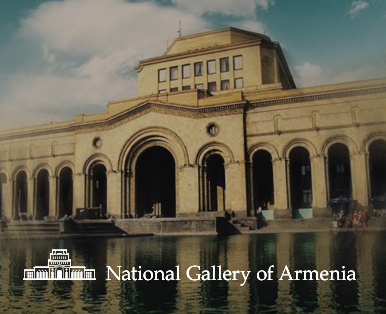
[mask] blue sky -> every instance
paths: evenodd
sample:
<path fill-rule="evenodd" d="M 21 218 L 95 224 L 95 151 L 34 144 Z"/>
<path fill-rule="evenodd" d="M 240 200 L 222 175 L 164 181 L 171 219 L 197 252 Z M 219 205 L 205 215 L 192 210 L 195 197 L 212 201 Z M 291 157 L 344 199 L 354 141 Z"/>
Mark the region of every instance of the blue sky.
<path fill-rule="evenodd" d="M 66 0 L 56 1 L 34 0 L 1 0 L 0 5 L 0 107 L 0 129 L 4 129 L 67 120 L 78 114 L 104 111 L 108 101 L 136 96 L 136 74 L 133 68 L 137 65 L 138 60 L 162 54 L 177 35 L 178 25 L 181 19 L 183 35 L 231 26 L 257 32 L 266 32 L 272 40 L 280 42 L 298 87 L 312 86 L 349 81 L 386 77 L 386 0 L 194 0 L 157 0 L 153 1 L 139 0 Z"/>

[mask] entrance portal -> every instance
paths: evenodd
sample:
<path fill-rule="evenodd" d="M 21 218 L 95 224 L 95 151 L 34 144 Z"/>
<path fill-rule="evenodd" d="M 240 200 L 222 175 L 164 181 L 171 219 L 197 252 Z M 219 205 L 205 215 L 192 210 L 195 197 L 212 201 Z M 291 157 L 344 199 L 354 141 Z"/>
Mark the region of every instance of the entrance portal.
<path fill-rule="evenodd" d="M 176 198 L 175 167 L 175 162 L 171 153 L 166 148 L 156 146 L 146 149 L 140 156 L 136 164 L 135 171 L 136 193 L 135 197 L 136 201 L 136 217 L 142 217 L 146 214 L 151 214 L 164 217 L 175 217 L 176 213 Z"/>
<path fill-rule="evenodd" d="M 209 157 L 207 161 L 207 192 L 206 194 L 207 198 L 206 202 L 208 211 L 225 211 L 225 175 L 224 160 L 222 156 L 218 154 L 214 154 Z"/>
<path fill-rule="evenodd" d="M 292 209 L 306 208 L 310 208 L 312 203 L 312 192 L 311 169 L 310 160 L 309 156 L 309 152 L 305 148 L 301 147 L 295 147 L 290 153 L 289 157 L 290 159 L 290 181 L 291 201 L 291 205 Z"/>
<path fill-rule="evenodd" d="M 16 178 L 14 196 L 14 219 L 26 219 L 27 209 L 27 198 L 28 190 L 27 179 L 27 175 L 24 171 L 20 171 L 17 175 Z"/>
<path fill-rule="evenodd" d="M 61 219 L 64 215 L 68 215 L 68 216 L 72 215 L 73 209 L 73 186 L 72 169 L 68 167 L 64 167 L 60 172 L 59 177 L 59 216 Z"/>
<path fill-rule="evenodd" d="M 329 179 L 329 198 L 332 199 L 340 197 L 350 197 L 352 192 L 351 185 L 351 173 L 349 151 L 347 147 L 344 144 L 338 143 L 331 146 L 328 151 Z"/>
<path fill-rule="evenodd" d="M 274 204 L 274 188 L 273 175 L 272 158 L 270 153 L 264 150 L 259 150 L 254 154 L 253 159 L 253 191 L 254 209 L 256 209 L 260 206 L 266 209 L 268 204 Z"/>
<path fill-rule="evenodd" d="M 49 214 L 49 174 L 47 170 L 43 169 L 38 172 L 37 178 L 36 193 L 36 208 L 35 219 L 42 219 Z"/>
<path fill-rule="evenodd" d="M 370 144 L 369 149 L 369 159 L 370 173 L 371 193 L 371 197 L 379 196 L 386 193 L 386 140 L 379 139 Z"/>
<path fill-rule="evenodd" d="M 106 167 L 102 164 L 96 164 L 92 169 L 91 196 L 92 194 L 91 203 L 91 207 L 101 207 L 101 215 L 105 215 L 107 211 L 107 171 Z"/>

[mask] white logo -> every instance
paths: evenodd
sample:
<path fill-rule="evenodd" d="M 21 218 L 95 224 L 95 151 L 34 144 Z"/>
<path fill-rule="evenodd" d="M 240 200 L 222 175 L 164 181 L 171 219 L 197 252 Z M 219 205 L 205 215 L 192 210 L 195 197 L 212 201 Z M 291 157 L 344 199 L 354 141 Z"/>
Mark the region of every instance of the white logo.
<path fill-rule="evenodd" d="M 71 259 L 70 259 L 66 249 L 53 249 L 48 260 L 48 266 L 36 266 L 31 269 L 24 269 L 24 276 L 23 280 L 96 280 L 95 275 L 95 269 L 86 269 L 85 266 L 71 266 Z"/>

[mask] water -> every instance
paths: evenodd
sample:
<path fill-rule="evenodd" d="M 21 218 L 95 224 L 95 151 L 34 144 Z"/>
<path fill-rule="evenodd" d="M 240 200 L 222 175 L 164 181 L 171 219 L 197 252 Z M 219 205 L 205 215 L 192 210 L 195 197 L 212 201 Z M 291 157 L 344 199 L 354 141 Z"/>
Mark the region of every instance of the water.
<path fill-rule="evenodd" d="M 310 233 L 259 235 L 241 235 L 229 237 L 201 236 L 177 237 L 157 237 L 114 239 L 93 238 L 82 240 L 14 240 L 0 243 L 0 313 L 7 313 L 174 313 L 289 313 L 302 312 L 309 313 L 386 312 L 386 246 L 384 242 L 386 232 L 349 232 L 331 233 Z M 95 269 L 97 281 L 23 281 L 24 269 L 36 266 L 46 266 L 51 249 L 68 249 L 73 265 Z M 180 265 L 180 280 L 166 281 L 119 281 L 111 275 L 108 282 L 106 264 L 118 272 L 117 266 L 121 266 L 123 270 L 141 266 L 142 270 L 174 270 Z M 239 286 L 243 281 L 240 276 L 237 281 L 193 281 L 188 279 L 185 272 L 192 265 L 201 265 L 201 270 L 210 269 L 212 265 L 221 265 L 222 269 L 252 271 L 244 286 Z M 305 280 L 279 280 L 286 265 L 291 270 L 342 270 L 342 266 L 355 272 L 356 280 L 327 281 Z M 271 280 L 258 281 L 255 274 L 261 270 L 267 271 L 271 265 L 274 270 Z"/>

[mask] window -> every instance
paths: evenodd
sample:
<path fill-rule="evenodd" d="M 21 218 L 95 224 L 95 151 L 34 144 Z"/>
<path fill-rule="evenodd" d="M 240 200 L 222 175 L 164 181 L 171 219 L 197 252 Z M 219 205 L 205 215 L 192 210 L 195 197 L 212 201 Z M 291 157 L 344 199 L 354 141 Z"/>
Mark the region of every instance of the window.
<path fill-rule="evenodd" d="M 195 87 L 195 89 L 204 89 L 204 87 L 202 83 L 198 84 L 196 84 Z"/>
<path fill-rule="evenodd" d="M 166 89 L 162 89 L 158 91 L 158 94 L 162 94 L 166 93 Z"/>
<path fill-rule="evenodd" d="M 170 69 L 170 80 L 177 80 L 178 78 L 178 67 L 176 66 L 172 67 Z"/>
<path fill-rule="evenodd" d="M 222 80 L 221 83 L 221 90 L 229 90 L 230 88 L 230 84 L 229 80 Z"/>
<path fill-rule="evenodd" d="M 220 61 L 220 71 L 223 72 L 228 72 L 229 70 L 229 58 L 227 57 L 225 58 L 221 58 Z"/>
<path fill-rule="evenodd" d="M 211 60 L 207 61 L 207 73 L 210 74 L 214 74 L 216 72 L 215 61 L 216 60 Z"/>
<path fill-rule="evenodd" d="M 243 63 L 242 56 L 240 55 L 238 56 L 234 56 L 233 59 L 233 64 L 234 70 L 239 70 L 243 68 Z"/>
<path fill-rule="evenodd" d="M 170 92 L 177 92 L 178 91 L 178 87 L 174 87 L 170 89 Z"/>
<path fill-rule="evenodd" d="M 243 78 L 236 78 L 234 81 L 235 89 L 242 88 L 243 88 Z"/>
<path fill-rule="evenodd" d="M 190 90 L 191 88 L 191 86 L 189 85 L 185 85 L 187 86 L 183 86 L 182 89 L 183 90 Z"/>
<path fill-rule="evenodd" d="M 216 82 L 209 82 L 208 85 L 208 90 L 211 92 L 216 92 L 217 90 Z"/>
<path fill-rule="evenodd" d="M 198 62 L 194 64 L 194 66 L 195 76 L 202 76 L 203 74 L 203 62 Z"/>
<path fill-rule="evenodd" d="M 165 82 L 166 80 L 166 68 L 158 70 L 158 82 Z"/>
<path fill-rule="evenodd" d="M 182 78 L 189 78 L 191 76 L 190 71 L 190 64 L 185 64 L 187 65 L 183 65 L 182 68 Z"/>

